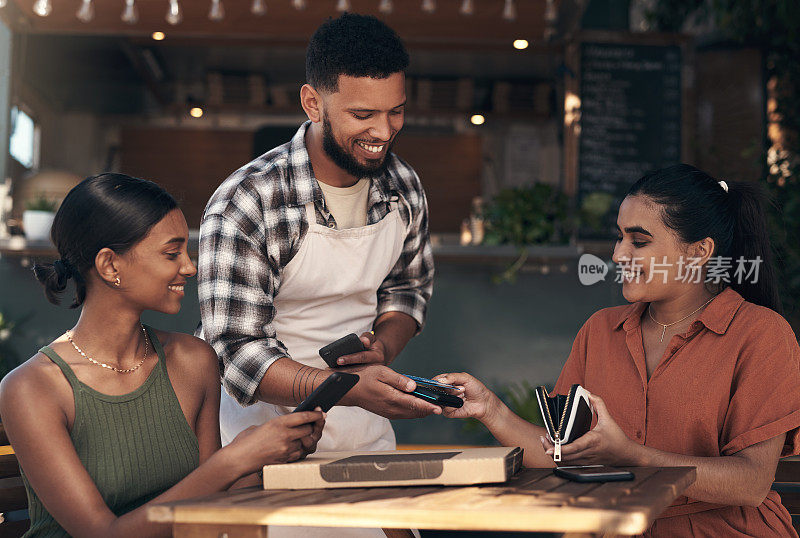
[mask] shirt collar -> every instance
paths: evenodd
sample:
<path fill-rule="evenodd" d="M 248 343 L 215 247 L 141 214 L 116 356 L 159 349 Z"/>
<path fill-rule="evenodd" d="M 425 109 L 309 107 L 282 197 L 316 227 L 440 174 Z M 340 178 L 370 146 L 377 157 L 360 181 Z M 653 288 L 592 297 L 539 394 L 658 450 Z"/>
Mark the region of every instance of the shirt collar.
<path fill-rule="evenodd" d="M 288 162 L 287 173 L 287 180 L 290 187 L 287 200 L 287 204 L 298 206 L 324 199 L 322 191 L 314 175 L 305 141 L 305 135 L 312 122 L 310 120 L 303 123 L 291 140 L 287 157 Z M 388 162 L 385 171 L 378 176 L 372 178 L 370 193 L 370 202 L 389 201 L 400 189 L 400 180 L 395 176 L 398 172 L 394 162 L 396 158 L 392 152 L 387 156 Z"/>
<path fill-rule="evenodd" d="M 727 288 L 718 294 L 701 313 L 697 320 L 710 330 L 721 335 L 726 332 L 736 313 L 744 300 L 740 294 L 728 286 Z M 636 329 L 641 323 L 641 316 L 650 303 L 642 302 L 635 302 L 623 310 L 618 321 L 614 326 L 615 330 L 622 328 L 627 332 Z"/>

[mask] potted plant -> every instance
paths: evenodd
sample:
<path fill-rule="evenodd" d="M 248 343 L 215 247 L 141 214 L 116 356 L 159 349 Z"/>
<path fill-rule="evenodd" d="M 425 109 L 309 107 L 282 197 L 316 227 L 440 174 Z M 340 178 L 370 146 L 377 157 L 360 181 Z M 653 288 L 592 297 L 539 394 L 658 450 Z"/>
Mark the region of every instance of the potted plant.
<path fill-rule="evenodd" d="M 493 277 L 494 283 L 513 282 L 519 269 L 523 266 L 528 257 L 528 247 L 534 245 L 562 245 L 568 243 L 574 224 L 569 215 L 567 196 L 550 185 L 541 183 L 535 183 L 530 185 L 504 189 L 498 193 L 483 211 L 486 229 L 483 245 L 512 245 L 518 248 L 518 257 L 504 272 Z"/>
<path fill-rule="evenodd" d="M 23 213 L 23 227 L 27 238 L 31 240 L 45 240 L 49 238 L 51 227 L 54 219 L 57 202 L 48 198 L 42 193 L 25 203 L 27 207 Z"/>

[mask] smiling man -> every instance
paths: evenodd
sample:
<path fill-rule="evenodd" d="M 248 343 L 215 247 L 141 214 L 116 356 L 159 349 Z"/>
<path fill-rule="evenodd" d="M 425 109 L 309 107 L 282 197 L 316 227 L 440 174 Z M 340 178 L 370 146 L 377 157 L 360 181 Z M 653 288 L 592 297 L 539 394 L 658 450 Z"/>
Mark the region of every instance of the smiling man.
<path fill-rule="evenodd" d="M 368 350 L 342 358 L 342 366 L 360 376 L 360 381 L 329 414 L 318 450 L 384 450 L 395 448 L 394 433 L 387 418 L 413 418 L 441 412 L 438 407 L 407 394 L 415 384 L 387 366 L 422 327 L 432 289 L 433 263 L 429 241 L 427 204 L 420 181 L 413 169 L 390 151 L 404 121 L 406 50 L 395 32 L 374 17 L 346 14 L 323 24 L 310 39 L 306 62 L 307 82 L 300 91 L 301 103 L 309 119 L 288 144 L 275 148 L 233 173 L 209 200 L 202 222 L 199 261 L 199 290 L 203 335 L 219 354 L 224 389 L 220 415 L 223 444 L 245 428 L 289 412 L 332 373 L 319 356 L 318 349 L 349 333 L 358 333 Z"/>

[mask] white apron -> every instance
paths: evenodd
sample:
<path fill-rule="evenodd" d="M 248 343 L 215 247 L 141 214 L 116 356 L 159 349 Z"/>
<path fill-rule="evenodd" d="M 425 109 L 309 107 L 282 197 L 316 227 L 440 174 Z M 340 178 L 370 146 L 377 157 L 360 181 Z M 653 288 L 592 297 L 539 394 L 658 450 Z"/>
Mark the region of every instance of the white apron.
<path fill-rule="evenodd" d="M 349 333 L 359 334 L 371 330 L 377 313 L 377 290 L 399 258 L 408 231 L 393 200 L 389 212 L 379 223 L 343 230 L 330 229 L 317 223 L 313 201 L 305 206 L 309 228 L 298 252 L 283 270 L 280 288 L 274 302 L 277 313 L 273 322 L 279 340 L 284 343 L 293 360 L 312 367 L 328 368 L 317 352 L 320 348 Z M 358 407 L 335 406 L 328 413 L 318 452 L 353 450 L 394 450 L 395 436 L 389 420 Z M 240 432 L 250 426 L 261 424 L 272 418 L 289 413 L 294 408 L 258 402 L 243 408 L 223 390 L 220 407 L 220 420 L 222 443 L 227 444 Z M 294 534 L 286 533 L 290 528 L 270 527 L 270 536 L 313 536 L 320 529 L 296 528 Z M 347 536 L 384 536 L 373 529 L 347 529 Z M 325 537 L 342 536 L 345 529 L 329 529 L 318 534 Z"/>

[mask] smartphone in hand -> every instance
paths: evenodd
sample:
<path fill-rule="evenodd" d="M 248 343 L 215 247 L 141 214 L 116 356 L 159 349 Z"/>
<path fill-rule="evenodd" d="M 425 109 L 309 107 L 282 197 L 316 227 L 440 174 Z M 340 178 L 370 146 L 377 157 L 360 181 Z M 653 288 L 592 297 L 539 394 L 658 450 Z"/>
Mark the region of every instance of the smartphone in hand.
<path fill-rule="evenodd" d="M 365 351 L 367 349 L 359 337 L 355 334 L 351 333 L 325 346 L 319 350 L 319 354 L 328 366 L 332 368 L 340 367 L 336 362 L 339 357 Z"/>
<path fill-rule="evenodd" d="M 460 397 L 450 394 L 445 391 L 434 386 L 425 386 L 418 384 L 415 390 L 409 394 L 437 405 L 448 407 L 458 408 L 462 407 L 464 402 Z"/>
<path fill-rule="evenodd" d="M 359 375 L 342 372 L 334 372 L 325 380 L 295 408 L 293 412 L 312 411 L 319 407 L 321 408 L 323 412 L 328 412 L 359 380 Z"/>

